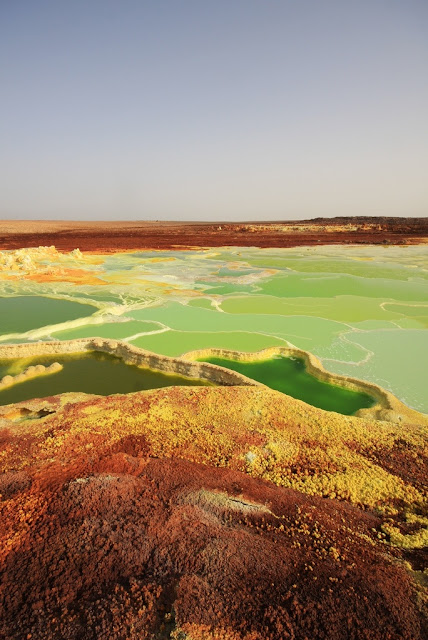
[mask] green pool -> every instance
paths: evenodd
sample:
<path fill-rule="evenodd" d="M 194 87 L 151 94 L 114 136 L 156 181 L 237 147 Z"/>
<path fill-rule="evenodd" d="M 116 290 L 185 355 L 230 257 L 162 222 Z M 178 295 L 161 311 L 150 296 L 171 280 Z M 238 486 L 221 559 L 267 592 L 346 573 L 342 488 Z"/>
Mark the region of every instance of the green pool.
<path fill-rule="evenodd" d="M 13 403 L 35 398 L 45 397 L 67 392 L 84 392 L 89 394 L 106 395 L 131 392 L 177 385 L 182 386 L 206 386 L 211 384 L 205 381 L 167 374 L 149 369 L 125 364 L 121 359 L 111 355 L 97 352 L 56 356 L 40 356 L 17 360 L 0 360 L 0 378 L 7 374 L 16 375 L 31 365 L 40 364 L 47 366 L 57 361 L 63 365 L 63 369 L 56 373 L 31 379 L 0 391 L 0 405 Z"/>
<path fill-rule="evenodd" d="M 99 309 L 91 304 L 83 304 L 78 302 L 41 296 L 16 296 L 14 297 L 0 297 L 0 334 L 20 333 L 46 326 L 60 323 L 86 317 L 91 315 Z"/>
<path fill-rule="evenodd" d="M 424 353 L 428 352 L 428 246 L 378 246 L 327 246 L 268 249 L 237 247 L 203 249 L 195 251 L 143 251 L 102 255 L 52 254 L 41 260 L 35 254 L 31 271 L 4 267 L 0 272 L 0 343 L 59 340 L 96 336 L 123 340 L 134 346 L 169 356 L 179 356 L 190 351 L 214 348 L 252 353 L 271 346 L 293 347 L 313 353 L 329 372 L 372 382 L 390 391 L 406 404 L 419 411 L 428 412 Z M 13 252 L 0 252 L 4 264 Z M 74 283 L 72 274 L 76 269 L 79 275 Z"/>
<path fill-rule="evenodd" d="M 373 397 L 361 392 L 357 392 L 321 381 L 307 372 L 304 361 L 298 358 L 278 356 L 272 359 L 250 362 L 239 361 L 222 358 L 207 358 L 202 361 L 232 369 L 283 393 L 299 399 L 324 410 L 333 411 L 347 415 L 351 415 L 362 408 L 367 408 L 376 403 Z"/>

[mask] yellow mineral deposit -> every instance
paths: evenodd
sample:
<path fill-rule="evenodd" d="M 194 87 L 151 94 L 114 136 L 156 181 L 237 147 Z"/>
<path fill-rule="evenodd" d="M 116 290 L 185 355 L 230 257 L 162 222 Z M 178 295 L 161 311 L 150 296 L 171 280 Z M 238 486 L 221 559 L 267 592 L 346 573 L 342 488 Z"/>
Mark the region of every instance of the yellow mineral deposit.
<path fill-rule="evenodd" d="M 47 367 L 41 364 L 37 365 L 32 365 L 27 368 L 23 372 L 19 373 L 14 376 L 8 375 L 4 376 L 0 381 L 0 390 L 10 387 L 18 383 L 24 382 L 37 377 L 56 373 L 63 369 L 63 365 L 57 362 L 55 362 Z"/>
<path fill-rule="evenodd" d="M 171 357 L 154 353 L 119 340 L 113 340 L 93 337 L 72 340 L 0 345 L 0 358 L 17 358 L 58 354 L 84 353 L 90 351 L 105 352 L 120 358 L 126 363 L 175 374 L 206 380 L 222 386 L 254 386 L 268 389 L 265 385 L 239 373 L 214 364 L 194 361 L 198 358 L 214 356 L 245 360 L 266 359 L 275 355 L 292 356 L 302 358 L 309 372 L 320 379 L 350 389 L 369 393 L 377 401 L 371 408 L 359 410 L 358 415 L 363 418 L 395 422 L 428 424 L 428 417 L 408 407 L 390 392 L 375 384 L 353 378 L 330 373 L 325 370 L 318 358 L 307 352 L 300 349 L 278 347 L 270 348 L 254 353 L 244 353 L 221 349 L 208 349 L 189 352 L 183 357 Z M 30 367 L 25 372 L 13 377 L 13 382 L 3 379 L 0 384 L 0 389 L 39 375 L 41 370 L 28 373 Z M 53 373 L 63 367 L 58 362 L 45 369 L 45 373 Z"/>

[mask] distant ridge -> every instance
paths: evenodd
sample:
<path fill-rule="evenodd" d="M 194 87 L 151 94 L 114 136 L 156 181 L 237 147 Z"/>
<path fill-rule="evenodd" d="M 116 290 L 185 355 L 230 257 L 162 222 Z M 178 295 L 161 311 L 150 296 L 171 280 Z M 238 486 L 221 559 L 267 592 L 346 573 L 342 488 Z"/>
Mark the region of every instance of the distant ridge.
<path fill-rule="evenodd" d="M 175 222 L 153 221 L 23 221 L 5 220 L 0 222 L 0 250 L 11 250 L 25 247 L 54 246 L 59 250 L 68 251 L 78 248 L 82 251 L 109 253 L 149 249 L 189 249 L 226 246 L 250 246 L 264 248 L 281 248 L 303 246 L 365 244 L 390 245 L 428 244 L 428 218 L 384 217 L 353 217 L 317 218 L 310 220 L 284 221 L 236 222 Z"/>

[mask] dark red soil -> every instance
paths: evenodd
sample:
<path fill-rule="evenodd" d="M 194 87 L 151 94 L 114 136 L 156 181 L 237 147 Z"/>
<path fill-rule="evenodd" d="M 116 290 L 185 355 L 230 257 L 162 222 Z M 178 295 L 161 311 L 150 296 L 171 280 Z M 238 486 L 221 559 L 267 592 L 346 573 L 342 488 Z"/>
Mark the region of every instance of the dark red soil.
<path fill-rule="evenodd" d="M 91 465 L 89 456 L 86 475 L 70 479 L 70 469 L 59 467 L 48 477 L 8 473 L 3 505 L 5 512 L 14 507 L 9 501 L 20 493 L 21 504 L 37 502 L 37 510 L 15 514 L 20 520 L 28 518 L 20 542 L 1 558 L 0 589 L 0 637 L 7 639 L 131 640 L 168 637 L 175 625 L 191 631 L 192 640 L 202 638 L 204 629 L 218 629 L 218 633 L 208 637 L 260 640 L 382 640 L 422 640 L 424 634 L 408 575 L 399 564 L 392 562 L 377 539 L 377 518 L 334 500 L 313 498 L 260 481 L 234 471 L 212 468 L 178 459 L 145 458 L 145 438 L 127 437 Z M 1 538 L 5 539 L 6 519 L 0 519 Z"/>
<path fill-rule="evenodd" d="M 119 251 L 146 249 L 162 249 L 227 246 L 288 247 L 331 244 L 415 244 L 428 241 L 428 218 L 374 218 L 356 217 L 352 218 L 319 219 L 307 221 L 292 221 L 259 223 L 141 222 L 68 222 L 46 221 L 0 221 L 0 250 L 53 245 L 59 250 L 68 251 L 77 247 L 84 251 L 109 253 Z M 284 224 L 288 228 L 280 230 Z"/>
<path fill-rule="evenodd" d="M 362 453 L 368 459 L 374 462 L 379 466 L 387 471 L 392 473 L 408 483 L 423 491 L 426 487 L 428 463 L 428 457 L 414 446 L 402 439 L 396 439 L 392 447 L 385 449 L 379 448 L 371 450 L 363 449 L 354 446 L 354 449 Z"/>

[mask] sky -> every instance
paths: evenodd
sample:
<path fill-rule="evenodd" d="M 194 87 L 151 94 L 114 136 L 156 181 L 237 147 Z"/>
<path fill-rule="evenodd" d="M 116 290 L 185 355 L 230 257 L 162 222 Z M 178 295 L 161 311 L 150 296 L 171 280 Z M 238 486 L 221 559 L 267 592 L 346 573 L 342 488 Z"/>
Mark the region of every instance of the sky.
<path fill-rule="evenodd" d="M 356 215 L 380 216 L 428 216 L 428 0 L 0 0 L 0 217 L 4 219 L 137 220 L 279 220 Z"/>

